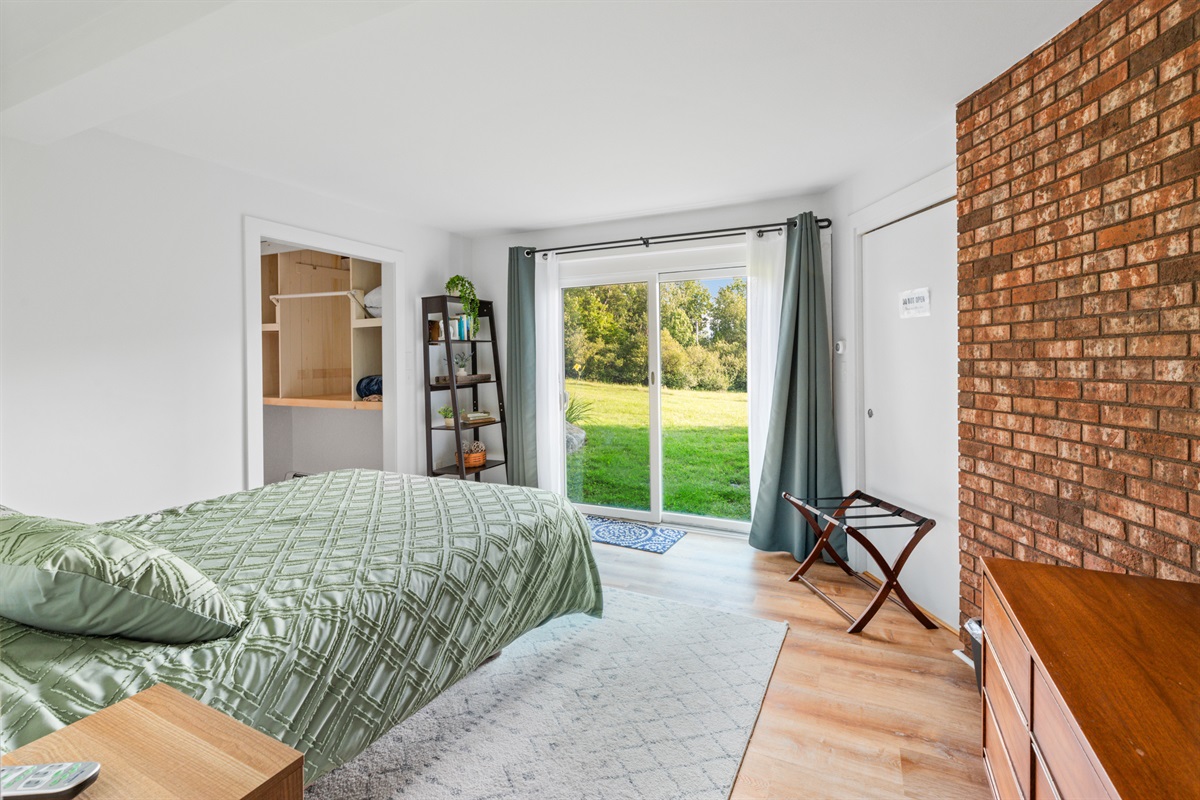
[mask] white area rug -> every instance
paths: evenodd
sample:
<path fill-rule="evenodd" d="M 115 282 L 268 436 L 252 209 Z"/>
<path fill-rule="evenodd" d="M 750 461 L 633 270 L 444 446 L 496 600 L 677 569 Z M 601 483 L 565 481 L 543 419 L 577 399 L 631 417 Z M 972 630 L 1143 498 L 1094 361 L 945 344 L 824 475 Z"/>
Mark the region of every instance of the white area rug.
<path fill-rule="evenodd" d="M 730 792 L 787 628 L 786 624 L 722 613 L 620 590 L 605 589 L 605 618 L 599 621 L 579 614 L 552 621 L 508 646 L 499 659 L 480 668 L 393 730 L 352 761 L 319 780 L 306 790 L 306 800 L 495 800 L 517 798 L 545 800 L 723 800 Z"/>

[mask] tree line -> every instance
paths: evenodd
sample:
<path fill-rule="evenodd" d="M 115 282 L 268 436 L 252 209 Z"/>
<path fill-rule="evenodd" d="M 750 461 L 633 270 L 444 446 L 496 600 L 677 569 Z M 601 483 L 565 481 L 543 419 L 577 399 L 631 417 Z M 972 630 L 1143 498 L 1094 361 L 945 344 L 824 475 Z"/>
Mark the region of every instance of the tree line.
<path fill-rule="evenodd" d="M 662 383 L 666 388 L 746 391 L 746 281 L 738 277 L 714 294 L 700 281 L 680 281 L 660 284 L 660 310 Z M 614 383 L 643 385 L 647 383 L 648 339 L 646 283 L 630 283 L 565 289 L 564 294 L 565 376 Z"/>

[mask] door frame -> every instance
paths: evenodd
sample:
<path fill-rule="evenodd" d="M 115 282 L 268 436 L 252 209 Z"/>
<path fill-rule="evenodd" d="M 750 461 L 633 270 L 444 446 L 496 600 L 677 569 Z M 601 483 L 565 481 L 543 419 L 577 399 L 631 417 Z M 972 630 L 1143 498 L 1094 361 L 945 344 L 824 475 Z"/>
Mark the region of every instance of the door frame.
<path fill-rule="evenodd" d="M 268 239 L 286 244 L 380 263 L 383 292 L 382 358 L 384 367 L 383 395 L 389 399 L 382 410 L 383 468 L 389 472 L 416 472 L 416 462 L 401 463 L 401 454 L 416 453 L 416 429 L 410 425 L 400 425 L 400 420 L 417 420 L 415 397 L 409 392 L 401 391 L 402 386 L 412 387 L 413 359 L 405 356 L 400 334 L 414 329 L 416 318 L 410 303 L 400 301 L 401 297 L 414 297 L 415 288 L 407 271 L 403 252 L 247 215 L 243 219 L 243 258 L 244 302 L 243 332 L 244 372 L 244 442 L 243 487 L 248 490 L 264 485 L 263 401 L 262 386 L 262 318 L 261 239 Z"/>
<path fill-rule="evenodd" d="M 652 524 L 671 524 L 699 530 L 707 529 L 742 534 L 749 534 L 750 522 L 663 511 L 662 476 L 663 459 L 662 448 L 661 377 L 660 336 L 653 332 L 661 330 L 659 284 L 716 277 L 746 277 L 747 266 L 744 259 L 716 262 L 699 267 L 663 266 L 644 265 L 636 268 L 611 270 L 598 263 L 595 270 L 572 270 L 569 276 L 560 277 L 558 288 L 561 308 L 561 294 L 564 289 L 630 283 L 646 283 L 647 291 L 649 422 L 651 431 L 659 434 L 650 436 L 650 509 L 645 511 L 580 503 L 573 504 L 583 513 L 604 516 L 620 514 L 621 518 Z M 558 346 L 563 347 L 561 324 Z M 740 270 L 741 276 L 730 274 Z M 713 272 L 725 274 L 712 277 Z M 563 487 L 567 483 L 563 475 Z"/>
<path fill-rule="evenodd" d="M 855 475 L 856 486 L 861 487 L 865 482 L 865 360 L 863 356 L 865 345 L 863 239 L 867 234 L 955 198 L 957 194 L 957 169 L 952 164 L 850 215 L 849 220 L 853 245 L 853 274 L 854 335 L 859 347 L 854 355 L 855 409 L 854 429 Z M 857 570 L 867 570 L 872 564 L 863 548 L 855 542 L 848 541 L 849 563 Z"/>

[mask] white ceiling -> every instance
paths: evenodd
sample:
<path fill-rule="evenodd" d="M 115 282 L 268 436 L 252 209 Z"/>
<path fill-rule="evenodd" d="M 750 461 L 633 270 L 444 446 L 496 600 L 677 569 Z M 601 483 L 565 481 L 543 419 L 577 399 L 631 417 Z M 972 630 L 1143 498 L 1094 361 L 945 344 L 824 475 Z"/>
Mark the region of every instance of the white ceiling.
<path fill-rule="evenodd" d="M 0 133 L 46 144 L 92 127 L 458 232 L 532 229 L 820 191 L 855 173 L 861 164 L 952 119 L 954 104 L 1039 46 L 1091 7 L 1091 0 L 839 0 L 800 2 L 399 2 L 394 0 L 179 2 L 2 2 Z"/>

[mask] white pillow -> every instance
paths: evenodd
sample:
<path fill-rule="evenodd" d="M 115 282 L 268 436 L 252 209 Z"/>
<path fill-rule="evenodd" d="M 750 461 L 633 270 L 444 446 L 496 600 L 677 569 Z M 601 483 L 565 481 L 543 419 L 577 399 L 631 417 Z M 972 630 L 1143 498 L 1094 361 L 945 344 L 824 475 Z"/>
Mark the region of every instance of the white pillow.
<path fill-rule="evenodd" d="M 383 311 L 382 290 L 381 286 L 372 290 L 365 295 L 363 302 L 368 313 L 373 317 L 377 318 L 382 317 Z"/>

